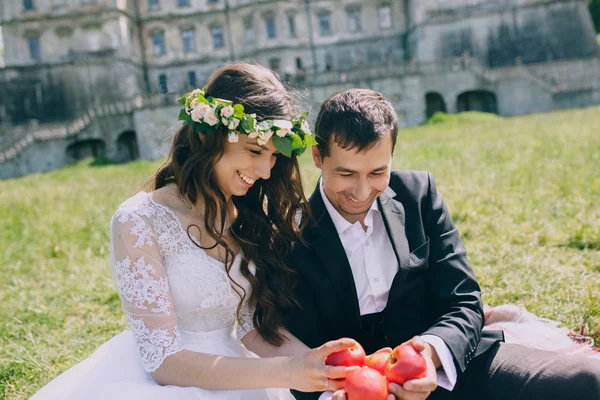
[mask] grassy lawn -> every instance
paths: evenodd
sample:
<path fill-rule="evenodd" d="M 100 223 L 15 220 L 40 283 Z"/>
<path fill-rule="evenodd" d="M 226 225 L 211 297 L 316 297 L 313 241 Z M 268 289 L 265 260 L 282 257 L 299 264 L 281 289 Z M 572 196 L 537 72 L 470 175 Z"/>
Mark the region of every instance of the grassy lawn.
<path fill-rule="evenodd" d="M 425 126 L 401 130 L 394 160 L 395 167 L 427 170 L 432 172 L 466 243 L 471 263 L 482 286 L 484 301 L 493 305 L 508 302 L 523 305 L 536 314 L 561 321 L 568 327 L 578 330 L 582 323 L 600 340 L 600 107 L 507 119 L 485 118 Z M 139 161 L 123 165 L 92 166 L 84 162 L 51 172 L 0 182 L 0 338 L 0 398 L 15 399 L 27 398 L 52 378 L 87 356 L 103 342 L 126 327 L 108 265 L 109 239 L 108 222 L 117 206 L 136 191 L 160 163 Z M 306 191 L 311 191 L 318 176 L 308 157 L 302 157 Z"/>

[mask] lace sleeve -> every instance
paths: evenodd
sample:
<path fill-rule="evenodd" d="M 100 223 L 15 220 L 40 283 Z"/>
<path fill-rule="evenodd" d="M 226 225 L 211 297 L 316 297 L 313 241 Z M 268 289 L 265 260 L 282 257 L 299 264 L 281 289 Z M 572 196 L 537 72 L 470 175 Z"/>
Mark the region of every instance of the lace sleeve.
<path fill-rule="evenodd" d="M 243 304 L 240 310 L 240 316 L 237 322 L 236 332 L 238 340 L 242 340 L 244 336 L 250 332 L 251 330 L 255 329 L 253 322 L 254 309 L 249 306 L 247 299 L 246 299 Z"/>
<path fill-rule="evenodd" d="M 152 372 L 159 368 L 167 357 L 180 351 L 182 347 L 167 278 L 153 231 L 144 218 L 133 212 L 127 212 L 120 210 L 111 219 L 111 271 L 116 282 L 123 309 L 126 314 L 132 331 L 136 339 L 144 369 L 148 372 Z"/>

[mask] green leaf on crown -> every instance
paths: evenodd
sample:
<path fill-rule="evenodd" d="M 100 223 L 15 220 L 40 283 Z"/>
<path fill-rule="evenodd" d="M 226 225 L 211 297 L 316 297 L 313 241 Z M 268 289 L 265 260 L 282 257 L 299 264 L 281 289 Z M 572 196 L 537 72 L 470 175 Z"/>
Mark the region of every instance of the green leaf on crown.
<path fill-rule="evenodd" d="M 276 149 L 284 155 L 288 157 L 291 157 L 292 151 L 292 144 L 291 139 L 287 136 L 283 138 L 274 135 L 272 138 L 273 143 Z"/>
<path fill-rule="evenodd" d="M 177 101 L 181 104 L 185 106 L 186 105 L 186 101 L 188 94 L 185 95 L 177 99 Z"/>
<path fill-rule="evenodd" d="M 258 129 L 262 131 L 266 131 L 271 129 L 273 125 L 273 121 L 271 120 L 267 120 L 263 121 L 258 124 Z"/>
<path fill-rule="evenodd" d="M 251 133 L 254 131 L 255 127 L 255 122 L 254 118 L 250 115 L 246 114 L 242 117 L 241 122 L 241 126 L 243 130 L 247 133 Z"/>
<path fill-rule="evenodd" d="M 219 124 L 212 126 L 208 124 L 202 123 L 204 124 L 197 124 L 196 127 L 196 133 L 202 132 L 203 133 L 207 135 L 209 135 L 213 133 L 218 129 L 219 125 Z"/>
<path fill-rule="evenodd" d="M 194 123 L 194 121 L 190 118 L 192 117 L 187 116 L 187 117 L 184 121 L 183 125 L 184 127 L 186 126 L 193 125 Z"/>
<path fill-rule="evenodd" d="M 178 119 L 184 121 L 189 117 L 185 110 L 186 109 L 182 109 L 179 114 Z"/>
<path fill-rule="evenodd" d="M 211 104 L 210 103 L 202 94 L 198 94 L 197 101 L 200 102 L 207 104 Z"/>
<path fill-rule="evenodd" d="M 244 108 L 242 104 L 236 104 L 234 107 L 234 112 L 233 116 L 238 119 L 240 119 L 243 117 L 244 113 Z"/>
<path fill-rule="evenodd" d="M 303 139 L 304 145 L 309 147 L 317 145 L 317 142 L 314 136 L 315 135 L 305 135 Z"/>
<path fill-rule="evenodd" d="M 291 139 L 292 151 L 296 152 L 299 150 L 304 149 L 305 146 L 302 139 L 299 135 L 295 134 L 291 135 L 286 136 Z"/>

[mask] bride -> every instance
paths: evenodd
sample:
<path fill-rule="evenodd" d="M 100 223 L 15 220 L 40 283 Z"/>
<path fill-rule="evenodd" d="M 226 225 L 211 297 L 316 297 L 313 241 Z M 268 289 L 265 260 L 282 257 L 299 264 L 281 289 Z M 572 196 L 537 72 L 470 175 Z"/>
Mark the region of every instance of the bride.
<path fill-rule="evenodd" d="M 242 63 L 225 66 L 213 72 L 204 90 L 198 89 L 179 99 L 184 107 L 179 115 L 184 124 L 174 138 L 169 159 L 152 180 L 153 191 L 138 193 L 120 205 L 111 221 L 111 269 L 131 330 L 119 334 L 104 344 L 90 357 L 61 375 L 33 396 L 34 400 L 59 399 L 200 399 L 231 400 L 293 399 L 288 388 L 304 391 L 337 390 L 343 385 L 336 379 L 345 377 L 346 368 L 325 366 L 323 361 L 331 353 L 355 345 L 352 339 L 340 339 L 311 350 L 284 329 L 277 309 L 293 306 L 292 293 L 293 273 L 284 263 L 293 241 L 300 239 L 300 227 L 296 226 L 296 211 L 305 205 L 296 156 L 315 142 L 305 122 L 306 113 L 297 118 L 290 96 L 271 71 L 258 65 Z"/>

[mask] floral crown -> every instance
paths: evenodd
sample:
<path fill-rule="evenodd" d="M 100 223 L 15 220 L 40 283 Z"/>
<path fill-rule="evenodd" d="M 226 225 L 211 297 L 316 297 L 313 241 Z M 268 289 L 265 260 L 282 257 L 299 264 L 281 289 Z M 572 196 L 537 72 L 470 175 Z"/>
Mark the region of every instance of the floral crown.
<path fill-rule="evenodd" d="M 221 127 L 226 127 L 229 142 L 237 142 L 240 134 L 245 134 L 252 138 L 256 138 L 259 145 L 265 145 L 271 138 L 276 149 L 287 157 L 291 157 L 292 153 L 299 155 L 303 153 L 307 147 L 313 146 L 317 143 L 306 121 L 307 111 L 292 121 L 282 120 L 265 120 L 257 123 L 255 114 L 245 114 L 243 104 L 234 104 L 228 100 L 205 96 L 206 86 L 186 94 L 177 100 L 185 107 L 180 112 L 178 119 L 184 121 L 184 126 L 193 125 L 196 133 L 201 132 L 207 134 L 211 134 Z"/>

